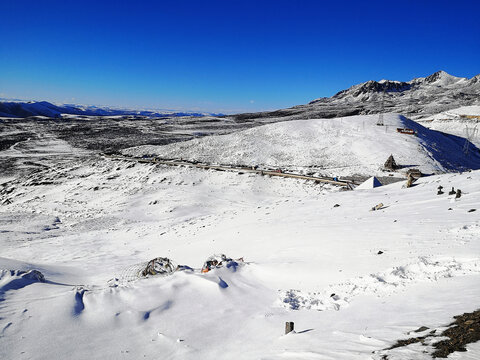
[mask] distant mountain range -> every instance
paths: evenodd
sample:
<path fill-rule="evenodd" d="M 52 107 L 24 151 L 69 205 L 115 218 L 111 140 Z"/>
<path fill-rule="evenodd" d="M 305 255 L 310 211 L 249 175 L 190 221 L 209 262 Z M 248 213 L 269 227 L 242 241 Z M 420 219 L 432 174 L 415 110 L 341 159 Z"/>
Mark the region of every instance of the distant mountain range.
<path fill-rule="evenodd" d="M 240 114 L 232 116 L 237 120 L 249 120 L 260 119 L 271 122 L 279 121 L 279 118 L 291 119 L 331 118 L 355 115 L 381 113 L 399 113 L 411 118 L 416 119 L 425 117 L 462 106 L 480 105 L 480 74 L 470 79 L 450 75 L 443 71 L 439 71 L 424 78 L 416 78 L 407 82 L 387 80 L 375 81 L 371 80 L 351 87 L 346 90 L 342 90 L 333 96 L 316 99 L 307 104 L 281 110 L 266 112 Z"/>
<path fill-rule="evenodd" d="M 196 117 L 210 115 L 220 116 L 224 114 L 215 114 L 195 112 L 184 112 L 165 110 L 140 110 L 120 109 L 105 107 L 74 105 L 69 104 L 57 105 L 44 101 L 39 102 L 11 101 L 0 101 L 0 117 L 6 117 L 23 118 L 35 116 L 42 116 L 52 118 L 59 118 L 66 115 L 91 116 L 133 116 L 154 118 L 163 117 L 169 117 L 192 116 Z"/>
<path fill-rule="evenodd" d="M 307 104 L 295 106 L 291 108 L 265 112 L 247 113 L 225 116 L 221 114 L 190 112 L 116 109 L 91 106 L 69 105 L 55 105 L 48 102 L 0 102 L 0 117 L 13 117 L 22 118 L 34 116 L 43 116 L 57 118 L 67 115 L 88 116 L 134 116 L 151 118 L 166 117 L 195 116 L 220 116 L 240 122 L 246 122 L 265 123 L 286 120 L 320 118 L 331 118 L 355 115 L 382 113 L 399 113 L 414 119 L 424 118 L 445 111 L 462 106 L 480 105 L 480 74 L 470 79 L 452 76 L 443 71 L 439 71 L 424 78 L 416 78 L 407 82 L 388 80 L 375 81 L 371 80 L 351 87 L 338 93 L 331 97 L 325 97 L 316 99 Z"/>

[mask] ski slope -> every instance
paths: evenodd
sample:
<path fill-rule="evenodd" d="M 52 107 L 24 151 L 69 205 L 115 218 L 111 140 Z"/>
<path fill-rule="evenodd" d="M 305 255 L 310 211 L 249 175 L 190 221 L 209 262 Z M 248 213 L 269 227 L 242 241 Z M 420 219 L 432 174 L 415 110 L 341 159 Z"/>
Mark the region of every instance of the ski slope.
<path fill-rule="evenodd" d="M 427 174 L 480 168 L 480 154 L 473 145 L 471 153 L 467 156 L 463 153 L 464 139 L 430 130 L 400 115 L 388 114 L 384 115 L 384 126 L 377 126 L 378 115 L 356 116 L 341 118 L 288 121 L 266 125 L 222 136 L 212 136 L 164 146 L 142 146 L 123 150 L 124 155 L 138 156 L 154 154 L 162 158 L 180 158 L 202 162 L 253 166 L 311 168 L 325 175 L 340 176 L 359 174 L 371 176 L 382 174 L 383 166 L 389 155 L 393 154 L 397 164 L 406 169 L 414 167 Z M 397 133 L 397 128 L 406 128 L 416 130 L 417 136 Z"/>

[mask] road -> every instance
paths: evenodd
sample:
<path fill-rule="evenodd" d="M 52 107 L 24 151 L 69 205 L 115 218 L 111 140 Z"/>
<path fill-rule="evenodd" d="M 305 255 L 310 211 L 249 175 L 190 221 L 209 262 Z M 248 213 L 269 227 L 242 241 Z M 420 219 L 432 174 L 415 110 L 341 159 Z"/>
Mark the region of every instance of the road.
<path fill-rule="evenodd" d="M 345 180 L 333 180 L 332 178 L 322 177 L 317 177 L 285 172 L 279 172 L 270 170 L 266 170 L 242 167 L 237 167 L 221 165 L 215 165 L 189 162 L 187 161 L 169 160 L 154 158 L 139 158 L 116 155 L 110 155 L 104 154 L 105 157 L 114 159 L 139 162 L 140 163 L 152 163 L 170 166 L 183 166 L 194 167 L 208 170 L 209 169 L 220 171 L 230 171 L 242 173 L 253 173 L 261 175 L 276 176 L 280 177 L 314 181 L 318 183 L 326 183 L 337 186 L 345 187 L 348 189 L 353 189 L 354 182 Z"/>

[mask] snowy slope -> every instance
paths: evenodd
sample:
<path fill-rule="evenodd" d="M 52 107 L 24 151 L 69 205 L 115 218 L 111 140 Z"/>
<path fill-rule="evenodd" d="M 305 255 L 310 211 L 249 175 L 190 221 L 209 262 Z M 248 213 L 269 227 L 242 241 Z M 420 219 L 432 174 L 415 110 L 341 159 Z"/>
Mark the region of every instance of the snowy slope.
<path fill-rule="evenodd" d="M 400 115 L 386 114 L 384 119 L 385 126 L 377 126 L 378 119 L 377 115 L 351 117 L 331 119 L 297 120 L 266 125 L 227 135 L 207 137 L 165 146 L 144 146 L 123 150 L 125 154 L 136 156 L 147 154 L 155 154 L 163 158 L 181 158 L 211 163 L 246 165 L 258 165 L 272 167 L 312 167 L 330 176 L 359 174 L 368 175 L 380 174 L 388 155 L 393 154 L 398 165 L 418 168 L 425 173 L 433 173 L 480 168 L 480 153 L 472 146 L 471 154 L 467 156 L 462 152 L 465 139 L 446 136 L 438 132 L 432 131 Z M 416 130 L 418 136 L 397 133 L 397 128 L 408 128 Z"/>
<path fill-rule="evenodd" d="M 480 147 L 480 106 L 466 106 L 454 109 L 431 116 L 416 120 L 422 125 L 431 129 L 440 131 L 462 137 L 470 137 L 470 141 L 478 147 Z"/>
<path fill-rule="evenodd" d="M 451 113 L 459 115 L 471 115 L 480 116 L 480 106 L 465 106 L 463 107 L 462 107 L 450 110 L 448 113 Z"/>
<path fill-rule="evenodd" d="M 78 161 L 33 173 L 2 185 L 0 193 L 0 246 L 2 250 L 0 281 L 0 357 L 5 359 L 100 358 L 207 359 L 378 359 L 393 342 L 421 326 L 436 327 L 448 325 L 453 315 L 477 309 L 480 292 L 480 208 L 480 171 L 457 174 L 447 174 L 420 179 L 417 186 L 407 189 L 395 184 L 370 190 L 346 192 L 294 180 L 141 164 L 97 158 Z M 158 256 L 167 256 L 179 263 L 199 269 L 208 255 L 223 252 L 232 257 L 244 256 L 246 263 L 241 266 L 214 270 L 206 274 L 181 272 L 168 277 L 157 277 L 109 286 L 108 279 L 122 274 L 132 266 Z M 425 359 L 427 347 L 413 345 L 395 351 L 393 359 Z M 447 188 L 462 188 L 463 195 L 457 202 L 449 195 L 435 195 L 439 184 Z M 285 321 L 295 321 L 296 332 L 283 336 Z M 22 271 L 37 269 L 45 275 L 45 283 Z M 480 348 L 474 344 L 467 355 L 479 358 Z M 382 210 L 371 212 L 370 207 L 381 202 L 385 205 Z"/>

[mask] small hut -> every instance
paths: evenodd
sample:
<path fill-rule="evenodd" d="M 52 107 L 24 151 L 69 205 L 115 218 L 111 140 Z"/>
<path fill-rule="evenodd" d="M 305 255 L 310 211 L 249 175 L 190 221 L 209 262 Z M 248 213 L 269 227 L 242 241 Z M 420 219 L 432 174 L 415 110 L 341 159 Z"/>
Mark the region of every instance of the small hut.
<path fill-rule="evenodd" d="M 384 168 L 388 170 L 394 170 L 398 169 L 398 167 L 392 154 L 391 154 L 387 160 L 384 165 Z"/>

